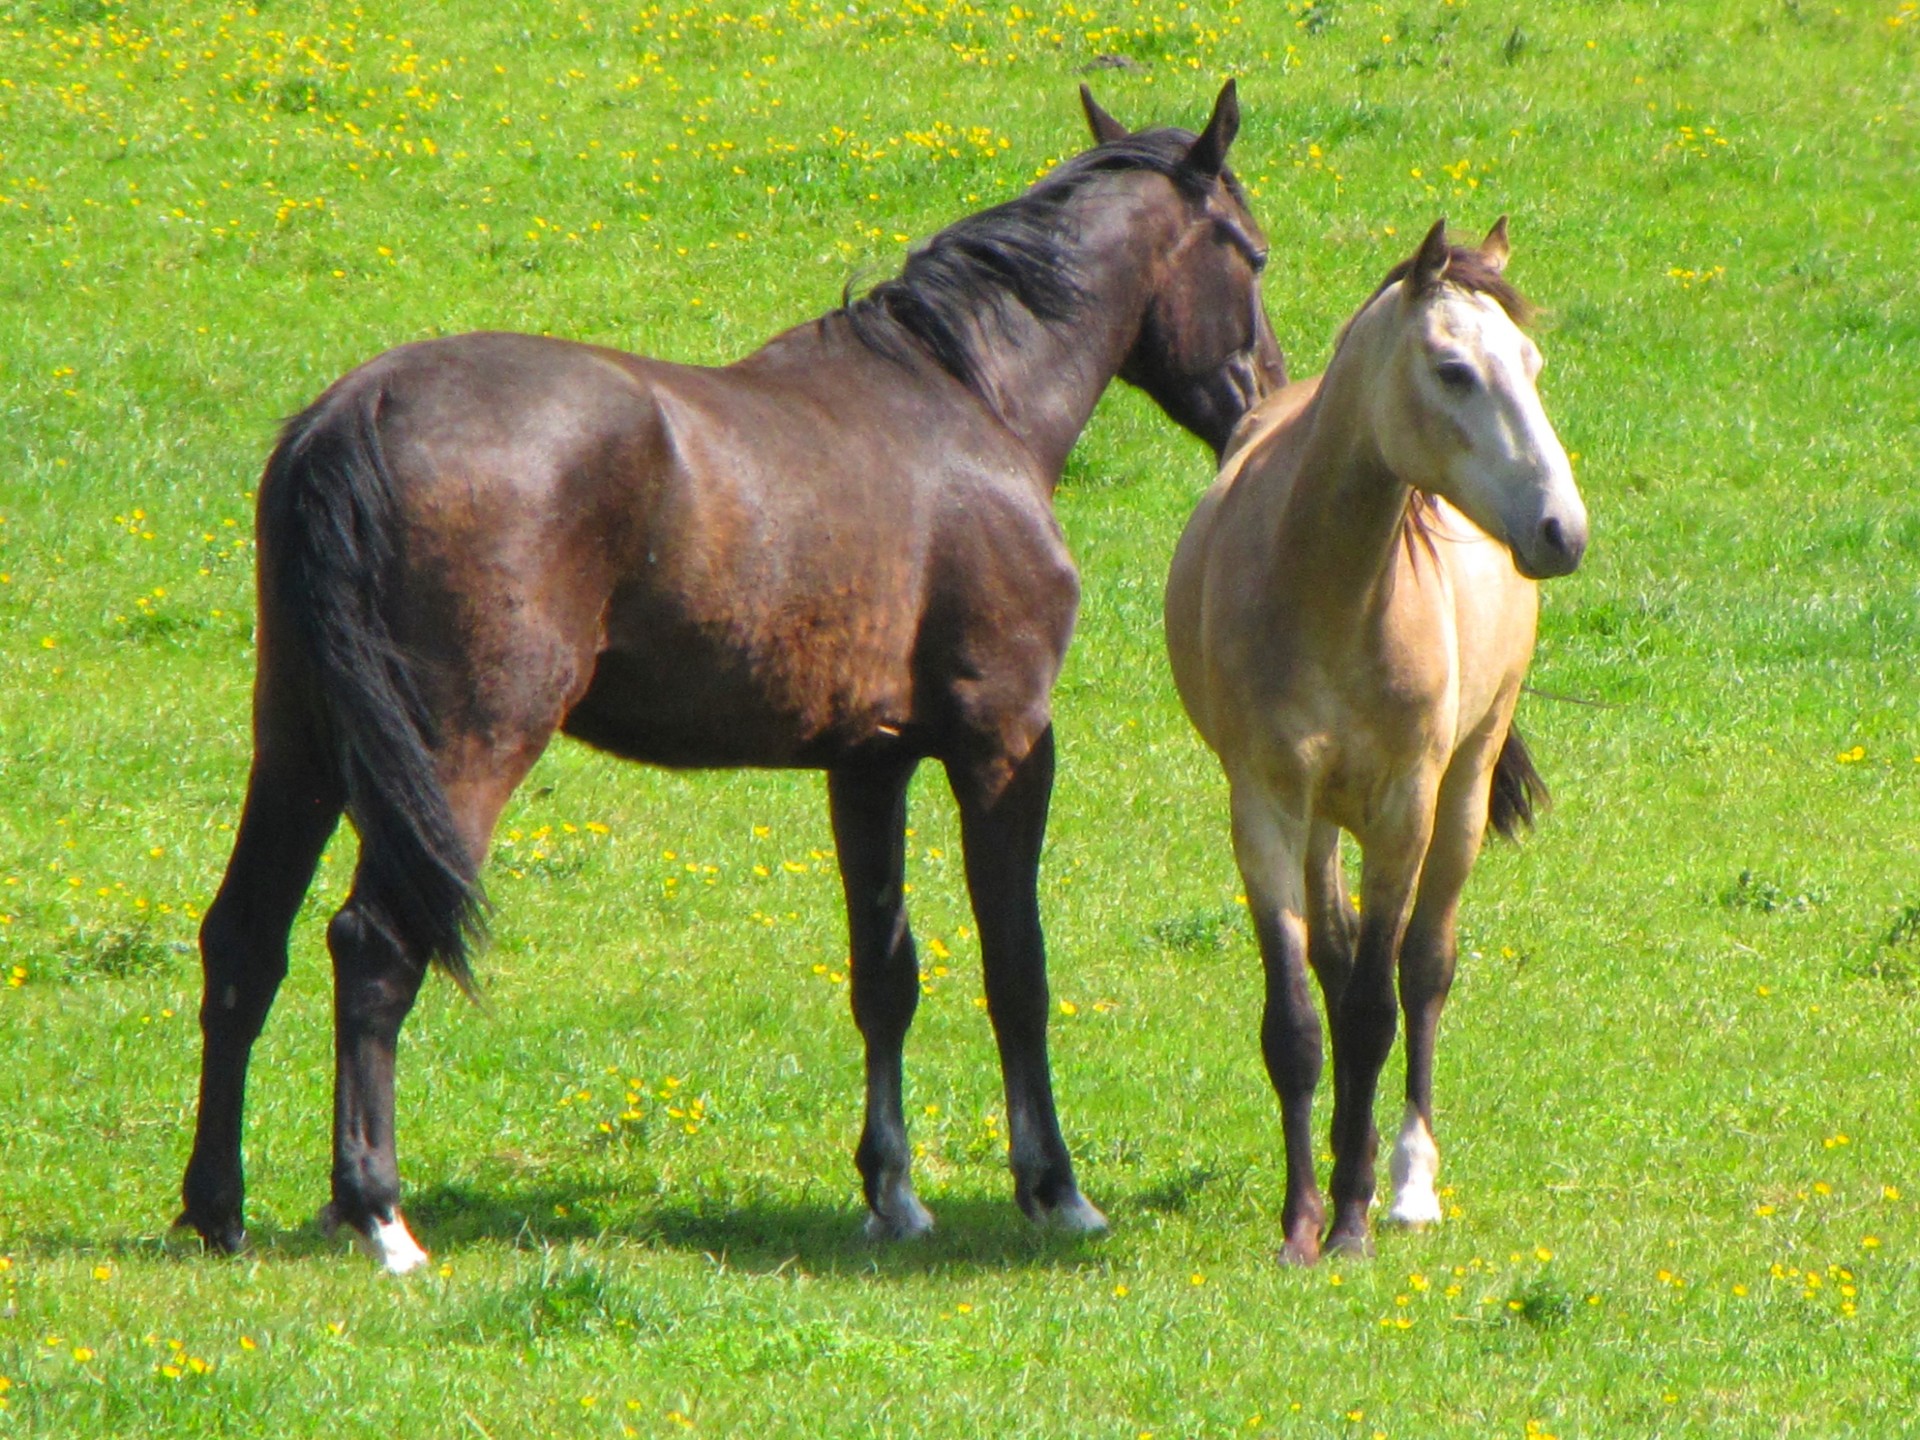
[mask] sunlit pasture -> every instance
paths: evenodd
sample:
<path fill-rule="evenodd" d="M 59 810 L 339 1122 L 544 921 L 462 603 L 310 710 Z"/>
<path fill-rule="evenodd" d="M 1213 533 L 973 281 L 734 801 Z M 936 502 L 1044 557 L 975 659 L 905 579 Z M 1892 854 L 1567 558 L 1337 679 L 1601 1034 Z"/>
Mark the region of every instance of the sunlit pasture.
<path fill-rule="evenodd" d="M 1489 0 L 1034 0 L 192 5 L 0 0 L 0 1388 L 0 1436 L 885 1435 L 1467 1437 L 1906 1435 L 1920 1400 L 1920 454 L 1920 13 L 1912 2 L 1496 5 Z M 332 1048 L 324 922 L 347 889 L 353 836 L 335 839 L 295 935 L 293 972 L 257 1051 L 246 1133 L 252 1254 L 223 1261 L 171 1236 L 198 1066 L 196 922 L 219 882 L 246 773 L 252 656 L 252 492 L 276 426 L 352 365 L 402 341 L 484 327 L 542 332 L 717 364 L 896 270 L 914 240 L 1016 193 L 1087 142 L 1079 82 L 1128 124 L 1199 124 L 1225 76 L 1238 76 L 1246 122 L 1231 157 L 1272 244 L 1266 304 L 1296 374 L 1324 365 L 1339 326 L 1441 214 L 1474 236 L 1510 215 L 1513 278 L 1541 307 L 1542 389 L 1592 512 L 1583 569 L 1547 586 L 1534 682 L 1518 717 L 1558 803 L 1524 846 L 1491 846 L 1467 889 L 1462 965 L 1438 1051 L 1442 1226 L 1382 1235 L 1376 1259 L 1279 1266 L 1280 1124 L 1258 1049 L 1260 974 L 1228 842 L 1224 783 L 1175 701 L 1160 641 L 1160 587 L 1211 458 L 1138 396 L 1115 389 L 1073 456 L 1057 505 L 1086 586 L 1079 633 L 1056 699 L 1062 763 L 1044 872 L 1057 1088 L 1082 1184 L 1115 1224 L 1099 1242 L 1036 1234 L 1012 1205 L 999 1086 L 950 800 L 934 771 L 915 786 L 910 881 L 925 973 L 908 1059 L 908 1110 L 934 1237 L 891 1249 L 859 1238 L 860 1046 L 848 1014 L 845 922 L 819 776 L 650 772 L 559 743 L 508 807 L 486 879 L 495 909 L 478 1005 L 432 981 L 400 1047 L 400 1166 L 429 1269 L 394 1281 L 312 1223 L 327 1193 Z"/>

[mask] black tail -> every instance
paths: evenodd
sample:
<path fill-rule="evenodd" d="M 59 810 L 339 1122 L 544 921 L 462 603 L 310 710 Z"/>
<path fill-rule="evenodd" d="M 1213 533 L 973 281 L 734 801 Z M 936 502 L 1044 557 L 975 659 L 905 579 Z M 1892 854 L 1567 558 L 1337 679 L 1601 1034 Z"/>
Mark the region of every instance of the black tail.
<path fill-rule="evenodd" d="M 1510 726 L 1494 768 L 1489 807 L 1488 827 L 1505 839 L 1517 840 L 1521 830 L 1534 828 L 1536 807 L 1543 810 L 1551 803 L 1548 788 L 1536 769 L 1517 727 Z"/>
<path fill-rule="evenodd" d="M 260 569 L 276 615 L 287 625 L 313 669 L 327 737 L 344 783 L 347 810 L 362 844 L 356 891 L 367 920 L 410 956 L 439 963 L 464 990 L 473 993 L 468 950 L 484 936 L 485 901 L 473 862 L 460 839 L 431 754 L 435 729 L 407 658 L 387 626 L 386 603 L 397 552 L 393 482 L 382 455 L 377 425 L 382 393 L 376 384 L 331 393 L 286 423 L 265 471 L 260 492 Z"/>

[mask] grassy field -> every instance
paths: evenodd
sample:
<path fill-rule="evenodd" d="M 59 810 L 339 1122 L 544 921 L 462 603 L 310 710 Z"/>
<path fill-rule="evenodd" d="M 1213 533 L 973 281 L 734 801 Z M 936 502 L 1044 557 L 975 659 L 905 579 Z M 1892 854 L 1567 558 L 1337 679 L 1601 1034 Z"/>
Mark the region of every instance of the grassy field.
<path fill-rule="evenodd" d="M 1920 15 L 1912 1 L 1630 3 L 822 0 L 204 6 L 0 3 L 0 1294 L 0 1436 L 893 1435 L 1443 1437 L 1920 1435 L 1920 362 Z M 1059 509 L 1086 578 L 1083 624 L 1057 698 L 1063 768 L 1044 879 L 1062 1112 L 1086 1188 L 1116 1224 L 1097 1244 L 1035 1235 L 1014 1211 L 950 802 L 929 774 L 916 792 L 912 899 L 929 977 L 909 1052 L 909 1102 L 935 1238 L 888 1250 L 858 1240 L 858 1044 L 846 1011 L 844 935 L 821 783 L 811 775 L 664 775 L 557 746 L 510 807 L 488 881 L 498 909 L 482 1009 L 430 984 L 401 1048 L 400 1163 L 432 1271 L 394 1283 L 311 1226 L 326 1189 L 330 1036 L 323 922 L 351 869 L 351 835 L 332 848 L 254 1070 L 248 1149 L 255 1255 L 223 1263 L 169 1240 L 197 1070 L 195 919 L 219 880 L 245 771 L 251 654 L 251 491 L 275 424 L 350 365 L 402 340 L 478 327 L 542 330 L 698 362 L 726 360 L 897 266 L 909 239 L 1015 192 L 1085 140 L 1073 87 L 1084 74 L 1125 121 L 1198 123 L 1223 76 L 1238 75 L 1247 122 L 1233 157 L 1274 243 L 1267 302 L 1296 374 L 1319 368 L 1339 324 L 1439 213 L 1474 231 L 1510 212 L 1518 282 L 1544 305 L 1545 394 L 1586 489 L 1595 540 L 1583 571 L 1547 589 L 1536 683 L 1601 707 L 1526 699 L 1520 717 L 1559 803 L 1532 842 L 1489 852 L 1467 892 L 1467 946 L 1439 1057 L 1448 1224 L 1304 1274 L 1278 1268 L 1279 1118 L 1257 1055 L 1258 967 L 1238 905 L 1219 774 L 1177 710 L 1158 639 L 1164 567 L 1208 462 L 1137 395 L 1112 394 L 1073 458 Z"/>

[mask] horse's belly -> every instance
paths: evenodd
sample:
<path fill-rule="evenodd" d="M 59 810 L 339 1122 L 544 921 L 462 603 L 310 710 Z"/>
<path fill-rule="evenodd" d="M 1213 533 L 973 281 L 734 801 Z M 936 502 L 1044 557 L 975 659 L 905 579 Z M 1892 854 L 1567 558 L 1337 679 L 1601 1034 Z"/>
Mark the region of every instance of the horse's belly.
<path fill-rule="evenodd" d="M 798 683 L 778 666 L 758 667 L 739 657 L 727 664 L 681 665 L 656 657 L 609 651 L 601 656 L 587 692 L 562 723 L 566 734 L 624 758 L 676 768 L 815 767 L 828 765 L 855 748 L 881 740 L 897 740 L 906 721 L 907 700 L 886 683 L 830 673 L 813 675 Z"/>

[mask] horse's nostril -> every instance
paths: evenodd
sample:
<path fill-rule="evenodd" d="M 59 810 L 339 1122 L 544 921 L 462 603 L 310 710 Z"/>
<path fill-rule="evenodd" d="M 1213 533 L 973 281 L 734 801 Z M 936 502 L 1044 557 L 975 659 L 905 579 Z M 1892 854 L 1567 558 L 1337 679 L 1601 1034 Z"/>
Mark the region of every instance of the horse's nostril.
<path fill-rule="evenodd" d="M 1536 534 L 1535 565 L 1542 576 L 1566 574 L 1577 568 L 1583 556 L 1587 538 L 1585 525 L 1578 515 L 1570 521 L 1557 515 L 1541 519 Z"/>

